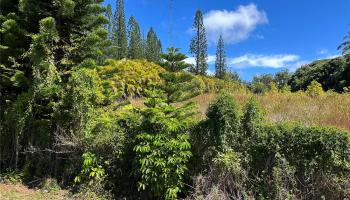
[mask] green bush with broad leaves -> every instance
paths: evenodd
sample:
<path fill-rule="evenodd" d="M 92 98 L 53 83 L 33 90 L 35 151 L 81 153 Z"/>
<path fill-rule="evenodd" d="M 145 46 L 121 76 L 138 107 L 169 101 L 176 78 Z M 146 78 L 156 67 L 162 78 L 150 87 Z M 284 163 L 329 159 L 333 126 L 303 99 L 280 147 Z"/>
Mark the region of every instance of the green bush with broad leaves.
<path fill-rule="evenodd" d="M 139 191 L 148 191 L 153 198 L 176 199 L 179 192 L 181 192 L 184 185 L 184 179 L 188 164 L 192 154 L 190 150 L 191 146 L 189 138 L 189 128 L 193 122 L 192 117 L 192 112 L 193 104 L 190 103 L 178 108 L 168 104 L 162 99 L 154 96 L 149 98 L 145 102 L 147 108 L 139 110 L 142 117 L 140 126 L 138 128 L 139 134 L 136 135 L 136 144 L 134 148 L 136 155 L 135 159 L 137 164 L 136 173 L 139 178 L 138 187 Z"/>

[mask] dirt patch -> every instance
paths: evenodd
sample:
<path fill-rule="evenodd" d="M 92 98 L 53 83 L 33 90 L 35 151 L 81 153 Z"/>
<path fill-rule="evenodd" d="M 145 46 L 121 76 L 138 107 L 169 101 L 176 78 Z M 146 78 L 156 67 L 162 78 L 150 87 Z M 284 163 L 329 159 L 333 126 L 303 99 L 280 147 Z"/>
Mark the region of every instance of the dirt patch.
<path fill-rule="evenodd" d="M 70 198 L 69 197 L 69 192 L 65 190 L 61 190 L 53 192 L 45 192 L 40 190 L 32 189 L 31 189 L 24 185 L 20 184 L 0 184 L 0 199 L 3 200 L 39 200 L 56 199 L 60 200 L 67 199 L 72 199 Z"/>

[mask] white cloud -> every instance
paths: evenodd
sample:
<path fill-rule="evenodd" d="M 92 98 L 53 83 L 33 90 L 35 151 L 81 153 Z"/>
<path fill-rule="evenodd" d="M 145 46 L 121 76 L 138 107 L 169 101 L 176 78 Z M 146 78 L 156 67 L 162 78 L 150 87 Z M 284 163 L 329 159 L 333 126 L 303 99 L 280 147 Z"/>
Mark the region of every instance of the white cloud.
<path fill-rule="evenodd" d="M 196 62 L 194 57 L 189 57 L 184 60 L 184 61 L 189 64 L 195 65 Z"/>
<path fill-rule="evenodd" d="M 216 57 L 215 55 L 208 55 L 207 63 L 210 64 L 215 63 Z"/>
<path fill-rule="evenodd" d="M 340 54 L 336 54 L 332 55 L 328 54 L 325 58 L 326 59 L 331 59 L 341 56 Z"/>
<path fill-rule="evenodd" d="M 318 55 L 319 55 L 317 59 L 319 60 L 326 59 L 331 59 L 341 56 L 339 53 L 330 52 L 328 49 L 321 49 L 316 52 L 317 54 Z"/>
<path fill-rule="evenodd" d="M 291 71 L 294 71 L 303 65 L 310 63 L 310 61 L 300 59 L 300 56 L 292 54 L 275 54 L 271 55 L 253 54 L 246 54 L 236 57 L 227 57 L 227 61 L 228 67 L 232 68 L 236 70 L 243 70 L 249 68 L 255 67 L 266 68 L 287 68 Z M 211 65 L 215 63 L 215 55 L 208 55 L 207 64 Z M 189 57 L 184 61 L 191 64 L 195 64 L 195 57 Z"/>
<path fill-rule="evenodd" d="M 321 50 L 317 51 L 317 54 L 322 55 L 328 54 L 329 53 L 328 49 L 320 49 Z"/>
<path fill-rule="evenodd" d="M 184 61 L 189 64 L 195 65 L 196 62 L 195 57 L 189 57 L 184 60 Z M 212 64 L 215 63 L 215 59 L 216 59 L 215 55 L 208 55 L 207 62 L 208 64 Z"/>
<path fill-rule="evenodd" d="M 255 30 L 256 26 L 260 24 L 264 24 L 268 23 L 268 19 L 266 14 L 264 11 L 260 11 L 255 4 L 249 4 L 245 6 L 241 5 L 237 9 L 232 11 L 224 10 L 212 10 L 205 14 L 203 19 L 207 34 L 208 40 L 210 42 L 216 42 L 221 33 L 226 43 L 234 43 L 239 42 L 248 38 L 251 32 Z"/>
<path fill-rule="evenodd" d="M 236 68 L 259 67 L 280 68 L 287 67 L 292 65 L 299 61 L 300 61 L 299 56 L 291 54 L 266 55 L 245 54 L 245 55 L 233 58 L 228 58 L 229 62 L 228 63 L 231 67 Z"/>

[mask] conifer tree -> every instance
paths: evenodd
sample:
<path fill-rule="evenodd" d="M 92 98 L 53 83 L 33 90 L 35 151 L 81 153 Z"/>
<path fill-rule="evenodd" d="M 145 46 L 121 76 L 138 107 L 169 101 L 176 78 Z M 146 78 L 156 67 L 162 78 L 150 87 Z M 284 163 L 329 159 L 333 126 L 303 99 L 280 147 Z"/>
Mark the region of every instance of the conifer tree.
<path fill-rule="evenodd" d="M 103 63 L 105 58 L 104 52 L 107 33 L 105 26 L 107 20 L 103 14 L 104 9 L 101 5 L 102 0 L 89 0 L 79 1 L 67 0 L 63 1 L 51 0 L 26 0 L 24 1 L 1 1 L 0 25 L 1 29 L 0 34 L 1 46 L 0 50 L 1 57 L 0 118 L 5 120 L 0 120 L 0 147 L 5 143 L 16 144 L 16 152 L 24 150 L 30 146 L 34 148 L 51 148 L 55 140 L 53 136 L 57 130 L 59 122 L 59 113 L 65 111 L 57 109 L 58 105 L 62 103 L 63 89 L 71 70 L 75 67 L 92 66 Z M 13 163 L 13 150 L 2 148 L 0 154 L 11 156 L 2 160 L 6 168 Z M 13 121 L 19 122 L 16 126 L 11 128 Z M 32 137 L 39 134 L 43 137 L 33 139 Z M 66 105 L 68 110 L 70 105 Z"/>
<path fill-rule="evenodd" d="M 128 53 L 127 46 L 127 38 L 126 27 L 124 9 L 124 0 L 117 0 L 116 11 L 115 10 L 113 29 L 114 34 L 113 39 L 114 44 L 112 45 L 116 45 L 117 50 L 116 51 L 116 58 L 119 59 L 126 58 Z"/>
<path fill-rule="evenodd" d="M 226 58 L 224 46 L 224 43 L 222 35 L 221 34 L 218 40 L 216 56 L 215 69 L 215 76 L 218 78 L 223 78 L 225 74 L 226 70 Z"/>
<path fill-rule="evenodd" d="M 128 32 L 129 42 L 128 53 L 128 57 L 132 59 L 138 59 L 142 58 L 142 42 L 139 24 L 133 16 L 131 16 L 128 23 Z"/>
<path fill-rule="evenodd" d="M 112 8 L 111 4 L 109 4 L 106 6 L 106 10 L 105 15 L 108 21 L 108 23 L 106 25 L 106 29 L 108 32 L 108 39 L 111 39 L 112 37 L 113 23 L 113 19 Z"/>
<path fill-rule="evenodd" d="M 187 68 L 191 66 L 191 65 L 187 63 L 186 64 L 184 60 L 188 57 L 187 56 L 181 53 L 179 48 L 169 47 L 171 48 L 167 48 L 167 54 L 161 54 L 161 59 L 162 57 L 163 61 L 160 65 L 169 71 L 173 72 L 180 71 Z"/>
<path fill-rule="evenodd" d="M 147 42 L 146 52 L 146 56 L 147 60 L 153 62 L 157 63 L 160 61 L 160 57 L 162 50 L 161 43 L 156 34 L 152 26 L 147 34 L 147 39 L 146 44 Z"/>
<path fill-rule="evenodd" d="M 200 10 L 197 10 L 195 16 L 193 27 L 194 33 L 195 31 L 195 35 L 192 39 L 190 45 L 190 52 L 194 55 L 196 62 L 195 66 L 194 67 L 191 71 L 197 74 L 205 75 L 208 68 L 207 59 L 207 43 L 205 30 L 202 13 Z"/>

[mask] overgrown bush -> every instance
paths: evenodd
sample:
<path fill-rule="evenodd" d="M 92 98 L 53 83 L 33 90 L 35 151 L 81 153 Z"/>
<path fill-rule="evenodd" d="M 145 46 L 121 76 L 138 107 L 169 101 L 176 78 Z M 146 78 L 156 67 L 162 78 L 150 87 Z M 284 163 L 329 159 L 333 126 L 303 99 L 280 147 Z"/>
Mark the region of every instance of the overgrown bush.
<path fill-rule="evenodd" d="M 136 145 L 134 148 L 136 155 L 135 159 L 137 164 L 136 173 L 139 180 L 137 188 L 141 191 L 147 191 L 146 195 L 155 198 L 176 199 L 179 192 L 181 192 L 184 184 L 184 178 L 188 163 L 191 156 L 188 128 L 191 124 L 191 103 L 185 106 L 180 108 L 175 107 L 166 103 L 161 98 L 153 97 L 148 99 L 145 103 L 148 107 L 144 109 L 140 110 L 142 117 L 140 127 L 136 128 L 139 132 L 136 137 Z"/>
<path fill-rule="evenodd" d="M 237 140 L 239 137 L 241 123 L 240 125 L 240 121 L 241 113 L 239 105 L 235 101 L 232 96 L 226 93 L 223 93 L 216 98 L 209 106 L 207 113 L 209 130 L 210 130 L 208 138 L 211 142 L 210 146 L 222 151 L 229 148 L 236 147 Z"/>
<path fill-rule="evenodd" d="M 321 84 L 314 80 L 314 81 L 311 82 L 309 86 L 307 86 L 307 88 L 306 92 L 309 96 L 313 97 L 322 95 L 324 92 Z"/>
<path fill-rule="evenodd" d="M 240 128 L 235 139 L 240 142 L 228 144 L 239 157 L 242 173 L 246 175 L 244 180 L 237 185 L 238 178 L 233 179 L 222 178 L 220 183 L 216 178 L 237 168 L 234 161 L 229 161 L 232 155 L 229 151 L 220 151 L 211 163 L 206 165 L 197 175 L 194 183 L 195 189 L 191 196 L 207 199 L 212 195 L 225 199 L 236 198 L 238 193 L 247 197 L 259 199 L 261 198 L 274 199 L 343 199 L 350 196 L 350 133 L 335 128 L 313 127 L 308 127 L 298 124 L 263 124 L 263 112 L 255 101 L 251 99 L 244 108 L 243 115 L 239 118 L 235 118 L 233 124 L 240 124 Z M 204 127 L 198 134 L 205 137 L 213 129 L 217 135 L 230 134 L 231 129 L 225 130 L 220 122 L 220 118 L 216 115 L 208 115 L 208 120 L 215 122 L 209 127 L 201 124 L 196 128 Z M 234 107 L 235 103 L 231 101 L 226 101 L 229 105 L 216 103 L 220 101 L 216 100 L 212 103 L 219 107 L 218 110 Z M 196 157 L 203 158 L 207 157 L 205 151 L 194 151 L 201 154 Z M 200 143 L 200 137 L 194 137 L 194 144 Z M 216 174 L 219 160 L 221 172 Z M 223 189 L 222 186 L 232 186 Z M 233 164 L 234 168 L 227 163 Z M 213 108 L 209 107 L 208 112 Z M 201 140 L 206 144 L 206 140 Z M 234 112 L 230 111 L 232 116 Z"/>
<path fill-rule="evenodd" d="M 143 60 L 108 60 L 108 64 L 105 66 L 101 66 L 97 68 L 98 73 L 102 80 L 102 84 L 104 88 L 104 93 L 106 96 L 108 101 L 111 102 L 125 98 L 132 97 L 137 97 L 144 96 L 148 90 L 152 90 L 160 86 L 163 82 L 159 74 L 165 71 L 165 70 L 159 66 L 150 62 Z"/>

